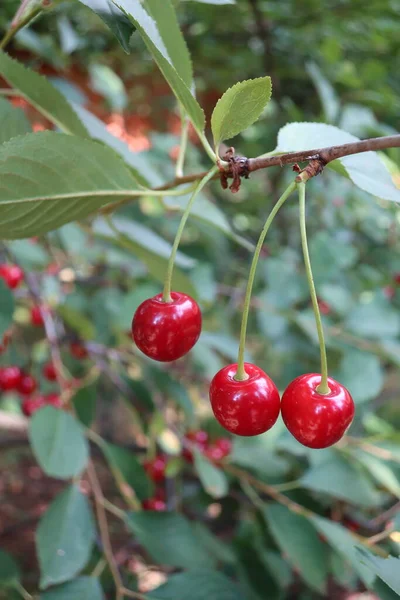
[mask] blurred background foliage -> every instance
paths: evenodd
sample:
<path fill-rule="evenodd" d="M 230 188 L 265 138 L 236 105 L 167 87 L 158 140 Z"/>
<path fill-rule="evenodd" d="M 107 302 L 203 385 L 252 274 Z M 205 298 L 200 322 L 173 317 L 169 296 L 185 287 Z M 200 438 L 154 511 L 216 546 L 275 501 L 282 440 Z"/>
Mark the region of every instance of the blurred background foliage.
<path fill-rule="evenodd" d="M 214 182 L 204 194 L 185 231 L 177 265 L 182 286 L 195 292 L 204 313 L 204 332 L 190 356 L 165 370 L 136 354 L 127 335 L 134 310 L 143 299 L 160 291 L 168 252 L 179 222 L 178 198 L 145 198 L 118 211 L 113 222 L 127 236 L 123 245 L 101 216 L 82 225 L 70 224 L 34 242 L 28 239 L 7 244 L 19 263 L 39 279 L 43 299 L 54 308 L 66 327 L 65 363 L 75 377 L 86 377 L 94 364 L 102 370 L 97 382 L 97 423 L 102 435 L 114 442 L 146 447 L 150 438 L 171 454 L 180 454 L 176 439 L 165 436 L 169 419 L 182 431 L 201 426 L 217 437 L 221 433 L 210 414 L 207 393 L 209 380 L 224 363 L 236 361 L 241 309 L 252 248 L 270 208 L 292 176 L 290 169 L 272 169 L 252 175 L 235 197 Z M 396 204 L 370 197 L 335 173 L 326 172 L 308 185 L 308 227 L 314 274 L 325 323 L 331 375 L 350 388 L 358 407 L 348 440 L 336 448 L 317 452 L 301 448 L 280 425 L 258 440 L 235 440 L 231 461 L 271 485 L 293 484 L 289 497 L 317 513 L 357 529 L 364 537 L 376 533 L 376 517 L 400 499 L 399 378 L 400 352 L 400 212 Z M 175 1 L 181 25 L 192 55 L 199 99 L 209 116 L 222 91 L 238 81 L 267 74 L 273 79 L 273 98 L 261 120 L 234 141 L 236 150 L 249 158 L 275 149 L 278 129 L 291 120 L 330 123 L 360 137 L 392 134 L 398 129 L 400 109 L 400 1 L 316 0 L 238 0 L 235 5 L 213 6 L 197 1 Z M 79 2 L 62 2 L 16 36 L 11 53 L 45 75 L 72 101 L 92 112 L 143 161 L 143 168 L 153 186 L 173 178 L 180 127 L 175 101 L 136 34 L 131 37 L 131 54 L 126 54 L 100 19 Z M 276 504 L 254 515 L 242 490 L 231 485 L 231 495 L 214 501 L 189 474 L 184 487 L 176 484 L 184 464 L 177 461 L 169 492 L 171 503 L 183 501 L 189 515 L 206 522 L 207 528 L 232 545 L 232 549 L 213 547 L 228 574 L 233 572 L 247 591 L 247 599 L 284 598 L 348 597 L 359 588 L 354 570 L 345 568 L 337 543 L 327 560 L 292 571 L 294 560 L 284 541 L 305 524 L 293 522 L 284 536 L 278 526 L 291 520 Z M 319 352 L 300 250 L 297 202 L 289 201 L 271 229 L 258 270 L 248 337 L 248 355 L 275 380 L 281 390 L 297 375 L 319 369 Z M 49 353 L 45 341 L 28 323 L 29 301 L 22 290 L 15 315 L 16 332 L 12 346 L 1 358 L 2 364 L 30 365 L 37 377 Z M 186 173 L 208 165 L 193 134 L 186 161 Z M 80 362 L 69 355 L 68 343 L 77 337 L 86 341 L 90 358 Z M 5 30 L 19 3 L 3 0 L 0 10 L 0 30 Z M 395 181 L 400 186 L 400 149 L 385 153 Z M 19 412 L 18 399 L 8 393 L 1 401 L 2 409 Z M 37 131 L 49 125 L 20 101 Z M 302 540 L 307 552 L 321 543 L 305 529 Z M 396 597 L 381 581 L 375 585 L 379 599 Z M 386 541 L 391 553 L 398 554 L 400 533 Z M 4 452 L 3 464 L 15 462 L 15 453 Z M 221 506 L 213 518 L 207 510 L 216 502 Z M 329 571 L 331 588 L 322 592 Z"/>

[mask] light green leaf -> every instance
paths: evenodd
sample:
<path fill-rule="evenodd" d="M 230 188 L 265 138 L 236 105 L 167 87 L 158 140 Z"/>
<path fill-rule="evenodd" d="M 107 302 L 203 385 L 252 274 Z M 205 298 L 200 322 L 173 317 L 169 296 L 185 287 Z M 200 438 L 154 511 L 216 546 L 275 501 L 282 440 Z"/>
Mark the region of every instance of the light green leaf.
<path fill-rule="evenodd" d="M 92 577 L 79 577 L 79 578 L 60 586 L 53 588 L 50 590 L 41 594 L 40 600 L 104 600 L 104 594 L 98 580 Z"/>
<path fill-rule="evenodd" d="M 325 545 L 321 542 L 315 529 L 307 519 L 301 515 L 292 512 L 284 506 L 276 504 L 271 504 L 265 508 L 263 512 L 271 532 L 282 553 L 287 556 L 293 567 L 298 570 L 301 576 L 308 585 L 317 592 L 324 593 L 326 589 L 326 585 L 328 574 L 328 558 Z"/>
<path fill-rule="evenodd" d="M 385 582 L 388 586 L 400 596 L 400 559 L 390 556 L 385 559 L 374 555 L 364 548 L 356 548 L 361 561 L 370 568 L 372 572 Z"/>
<path fill-rule="evenodd" d="M 185 109 L 195 128 L 199 133 L 203 132 L 205 125 L 205 117 L 203 111 L 192 94 L 190 90 L 181 78 L 173 65 L 169 55 L 156 24 L 142 6 L 139 0 L 113 0 L 114 4 L 120 8 L 137 28 L 146 45 L 160 69 L 175 95 Z"/>
<path fill-rule="evenodd" d="M 357 451 L 356 456 L 360 463 L 364 465 L 374 479 L 386 489 L 399 499 L 400 499 L 400 482 L 394 470 L 385 462 L 367 453 L 361 451 Z"/>
<path fill-rule="evenodd" d="M 85 340 L 92 340 L 95 335 L 95 327 L 92 320 L 80 311 L 70 307 L 66 301 L 65 303 L 57 307 L 57 311 L 67 326 L 73 331 L 78 334 L 79 337 Z"/>
<path fill-rule="evenodd" d="M 234 436 L 233 443 L 233 450 L 230 456 L 230 461 L 235 464 L 244 467 L 248 469 L 257 471 L 265 477 L 282 479 L 290 470 L 290 465 L 287 459 L 282 456 L 277 455 L 274 449 L 275 443 L 269 434 L 252 437 L 244 437 Z M 268 455 L 268 460 L 264 459 Z"/>
<path fill-rule="evenodd" d="M 11 58 L 4 52 L 0 50 L 0 73 L 9 84 L 20 92 L 22 96 L 28 100 L 33 106 L 47 118 L 65 132 L 85 137 L 87 133 L 85 128 L 76 115 L 62 94 L 53 86 L 49 82 L 45 77 L 27 68 L 17 61 Z"/>
<path fill-rule="evenodd" d="M 12 323 L 14 310 L 14 297 L 11 291 L 6 284 L 0 276 L 0 340 Z"/>
<path fill-rule="evenodd" d="M 192 62 L 186 42 L 181 32 L 174 7 L 171 0 L 164 0 L 161 2 L 158 0 L 144 0 L 144 7 L 155 21 L 160 34 L 172 63 L 178 74 L 189 89 L 190 89 L 193 83 L 193 71 Z"/>
<path fill-rule="evenodd" d="M 332 123 L 336 121 L 340 108 L 340 102 L 334 89 L 330 82 L 326 78 L 316 63 L 312 62 L 306 63 L 306 69 L 311 78 L 320 98 L 324 113 L 325 120 Z"/>
<path fill-rule="evenodd" d="M 42 517 L 36 533 L 36 543 L 41 575 L 40 584 L 42 588 L 67 581 L 73 577 L 84 568 L 89 559 L 96 533 L 94 521 L 89 503 L 86 496 L 82 494 L 77 486 L 71 485 L 59 495 L 55 499 Z"/>
<path fill-rule="evenodd" d="M 83 428 L 77 420 L 70 414 L 62 410 L 48 406 L 35 413 L 30 421 L 29 432 L 29 437 L 33 452 L 40 466 L 47 475 L 62 479 L 67 479 L 79 475 L 86 466 L 89 456 L 88 444 L 83 432 Z"/>
<path fill-rule="evenodd" d="M 337 159 L 327 166 L 335 170 L 338 162 L 355 185 L 374 196 L 388 200 L 400 202 L 400 190 L 396 188 L 390 175 L 377 153 L 373 152 L 366 152 Z M 278 133 L 278 144 L 275 150 L 276 153 L 283 153 L 295 151 L 312 150 L 359 141 L 356 137 L 331 125 L 303 122 L 305 123 L 292 123 L 285 125 Z"/>
<path fill-rule="evenodd" d="M 229 484 L 226 476 L 222 470 L 214 465 L 197 450 L 194 450 L 194 461 L 195 467 L 202 485 L 208 494 L 215 498 L 221 498 L 227 495 L 229 488 Z"/>
<path fill-rule="evenodd" d="M 83 218 L 110 202 L 127 198 L 136 187 L 136 183 L 130 171 L 113 150 L 93 141 L 51 132 L 41 132 L 11 139 L 0 147 L 0 238 L 11 239 L 29 237 L 41 234 L 56 228 L 68 222 Z"/>
<path fill-rule="evenodd" d="M 150 367 L 148 371 L 149 375 L 149 381 L 154 381 L 155 385 L 160 389 L 162 393 L 167 395 L 184 411 L 187 422 L 193 425 L 195 420 L 195 414 L 193 404 L 186 386 L 185 386 L 171 376 L 167 371 L 158 369 L 157 367 Z"/>
<path fill-rule="evenodd" d="M 127 516 L 127 524 L 135 535 L 136 539 L 147 551 L 153 560 L 160 564 L 187 569 L 210 567 L 213 561 L 204 547 L 199 544 L 192 525 L 183 515 L 175 513 L 145 511 L 147 512 L 132 513 Z"/>
<path fill-rule="evenodd" d="M 0 144 L 14 137 L 28 133 L 32 131 L 30 124 L 23 110 L 15 107 L 5 99 L 0 98 Z"/>
<path fill-rule="evenodd" d="M 126 53 L 130 54 L 130 47 L 129 43 L 131 36 L 135 29 L 127 17 L 115 6 L 111 0 L 78 0 L 83 4 L 89 8 L 100 17 L 113 33 Z"/>
<path fill-rule="evenodd" d="M 356 403 L 360 403 L 368 401 L 377 397 L 383 387 L 384 381 L 384 375 L 379 358 L 375 355 L 355 349 L 349 349 L 344 353 L 340 363 L 337 379 L 350 390 L 353 398 Z"/>
<path fill-rule="evenodd" d="M 128 101 L 128 99 L 123 80 L 107 65 L 99 64 L 91 64 L 89 70 L 91 81 L 91 86 L 95 91 L 103 96 L 108 102 L 112 110 L 120 112 L 126 108 Z"/>
<path fill-rule="evenodd" d="M 3 587 L 13 586 L 20 578 L 20 570 L 18 565 L 12 556 L 5 551 L 0 549 L 0 588 Z"/>
<path fill-rule="evenodd" d="M 346 328 L 359 335 L 371 338 L 395 338 L 400 332 L 400 316 L 395 308 L 390 303 L 387 299 L 377 296 L 376 295 L 370 303 L 356 305 L 349 314 L 345 324 Z"/>
<path fill-rule="evenodd" d="M 245 600 L 245 596 L 241 592 L 240 588 L 224 575 L 218 572 L 204 569 L 197 569 L 188 572 L 172 575 L 167 582 L 152 592 L 149 597 L 158 600 L 198 600 Z"/>
<path fill-rule="evenodd" d="M 227 90 L 217 103 L 212 114 L 211 123 L 215 146 L 219 145 L 221 141 L 230 139 L 242 132 L 256 121 L 257 121 L 271 97 L 272 86 L 270 77 L 264 77 L 245 81 L 236 84 Z"/>
<path fill-rule="evenodd" d="M 95 418 L 96 413 L 97 387 L 95 383 L 78 389 L 77 393 L 72 398 L 72 402 L 78 418 L 85 427 L 90 427 Z"/>
<path fill-rule="evenodd" d="M 154 487 L 148 478 L 144 469 L 137 459 L 134 453 L 126 449 L 107 442 L 102 442 L 101 448 L 117 481 L 121 484 L 122 483 L 128 484 L 135 492 L 139 500 L 143 500 L 151 496 L 154 491 Z"/>

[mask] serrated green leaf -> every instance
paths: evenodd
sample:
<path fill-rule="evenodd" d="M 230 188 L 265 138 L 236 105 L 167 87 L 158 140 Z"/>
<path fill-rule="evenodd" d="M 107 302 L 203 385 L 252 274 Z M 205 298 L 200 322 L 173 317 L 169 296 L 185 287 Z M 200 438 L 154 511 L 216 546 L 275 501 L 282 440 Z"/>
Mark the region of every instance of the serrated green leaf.
<path fill-rule="evenodd" d="M 157 563 L 172 566 L 188 569 L 193 568 L 210 567 L 213 562 L 206 549 L 200 546 L 191 523 L 181 514 L 174 513 L 145 511 L 147 512 L 131 513 L 127 516 L 127 524 L 135 535 L 137 541 L 146 549 L 149 554 Z"/>
<path fill-rule="evenodd" d="M 271 504 L 265 508 L 263 512 L 273 536 L 280 549 L 287 557 L 292 566 L 298 570 L 301 576 L 311 588 L 321 593 L 325 593 L 329 567 L 326 547 L 319 538 L 315 529 L 307 519 L 301 515 L 292 512 L 284 506 L 276 504 Z"/>
<path fill-rule="evenodd" d="M 242 132 L 255 122 L 260 116 L 271 97 L 272 86 L 270 77 L 263 77 L 255 79 L 243 81 L 236 84 L 227 90 L 217 103 L 212 114 L 211 123 L 215 146 L 218 146 L 222 141 L 230 139 Z"/>
<path fill-rule="evenodd" d="M 85 137 L 87 136 L 87 131 L 62 94 L 43 76 L 27 68 L 17 61 L 11 58 L 4 52 L 0 50 L 0 75 L 14 88 L 47 118 L 65 132 Z"/>
<path fill-rule="evenodd" d="M 33 452 L 40 466 L 47 475 L 62 479 L 67 479 L 79 475 L 86 466 L 89 456 L 88 444 L 83 432 L 83 428 L 77 420 L 70 414 L 62 410 L 48 406 L 35 413 L 30 421 L 29 430 L 29 437 Z"/>
<path fill-rule="evenodd" d="M 367 453 L 360 451 L 356 451 L 356 457 L 365 467 L 376 481 L 400 500 L 400 481 L 394 470 L 385 462 Z"/>
<path fill-rule="evenodd" d="M 151 496 L 154 491 L 154 487 L 152 483 L 148 478 L 144 469 L 137 459 L 134 453 L 126 449 L 110 443 L 105 442 L 101 444 L 101 448 L 105 456 L 114 475 L 119 483 L 125 482 L 134 490 L 139 500 L 143 500 Z"/>
<path fill-rule="evenodd" d="M 195 449 L 193 453 L 194 454 L 195 468 L 202 484 L 208 494 L 215 498 L 221 498 L 227 495 L 229 488 L 229 484 L 226 476 L 223 471 L 214 465 L 197 450 Z"/>
<path fill-rule="evenodd" d="M 144 6 L 156 23 L 164 44 L 172 63 L 178 74 L 189 89 L 190 89 L 193 83 L 193 70 L 192 63 L 187 45 L 180 29 L 175 10 L 171 0 L 164 0 L 161 2 L 158 0 L 144 0 Z"/>
<path fill-rule="evenodd" d="M 400 596 L 400 559 L 390 556 L 386 559 L 374 555 L 364 548 L 356 548 L 361 561 L 375 574 L 381 579 L 394 591 Z"/>
<path fill-rule="evenodd" d="M 104 600 L 105 597 L 98 580 L 92 577 L 79 577 L 79 578 L 41 594 L 40 600 Z"/>
<path fill-rule="evenodd" d="M 0 340 L 11 324 L 13 319 L 14 309 L 14 297 L 11 291 L 6 284 L 0 276 Z"/>
<path fill-rule="evenodd" d="M 203 111 L 192 94 L 190 90 L 181 78 L 173 65 L 173 64 L 155 22 L 149 15 L 138 0 L 113 0 L 114 4 L 120 8 L 137 28 L 148 49 L 156 62 L 175 95 L 184 108 L 195 128 L 199 133 L 203 132 L 205 125 L 205 116 Z"/>
<path fill-rule="evenodd" d="M 18 565 L 14 559 L 10 554 L 5 551 L 0 549 L 0 587 L 6 587 L 11 586 L 15 583 L 20 580 L 20 570 Z"/>
<path fill-rule="evenodd" d="M 94 141 L 51 132 L 40 132 L 13 139 L 0 146 L 0 238 L 9 239 L 29 237 L 49 231 L 69 222 L 86 217 L 97 209 L 113 201 L 129 197 L 131 191 L 137 187 L 131 172 L 114 151 Z"/>
<path fill-rule="evenodd" d="M 379 198 L 400 202 L 400 190 L 395 186 L 390 174 L 376 152 L 366 152 L 341 158 L 327 165 L 335 171 L 339 162 L 343 174 L 343 167 L 347 175 L 359 188 Z M 320 123 L 305 123 L 291 123 L 284 126 L 279 132 L 276 153 L 283 153 L 295 151 L 309 150 L 359 141 L 358 138 L 334 126 Z"/>
<path fill-rule="evenodd" d="M 224 575 L 218 572 L 204 569 L 197 569 L 171 576 L 166 583 L 159 587 L 150 594 L 149 598 L 154 598 L 158 600 L 198 600 L 246 600 L 239 587 Z"/>
<path fill-rule="evenodd" d="M 32 131 L 30 124 L 23 110 L 19 108 L 14 107 L 11 103 L 0 97 L 0 144 L 5 142 L 14 137 L 28 133 Z"/>
<path fill-rule="evenodd" d="M 42 588 L 68 581 L 84 568 L 90 556 L 96 533 L 92 512 L 87 497 L 80 492 L 77 486 L 71 485 L 59 495 L 55 499 L 42 517 L 36 533 L 36 543 L 41 575 L 40 584 Z"/>
<path fill-rule="evenodd" d="M 126 53 L 130 54 L 130 47 L 129 43 L 131 36 L 135 29 L 127 17 L 109 0 L 78 0 L 83 4 L 89 8 L 100 17 L 109 28 L 115 36 Z"/>

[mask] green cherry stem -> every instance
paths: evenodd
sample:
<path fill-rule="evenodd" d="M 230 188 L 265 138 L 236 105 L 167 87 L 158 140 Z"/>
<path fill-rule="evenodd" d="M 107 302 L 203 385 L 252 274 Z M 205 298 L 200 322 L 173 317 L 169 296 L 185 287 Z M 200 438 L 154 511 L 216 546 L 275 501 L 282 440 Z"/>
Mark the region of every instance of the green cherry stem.
<path fill-rule="evenodd" d="M 189 125 L 189 121 L 183 109 L 181 107 L 181 120 L 182 126 L 180 143 L 178 159 L 177 158 L 175 173 L 176 178 L 180 178 L 183 177 L 183 169 L 185 158 L 188 140 Z"/>
<path fill-rule="evenodd" d="M 305 192 L 305 182 L 298 183 L 299 195 L 300 230 L 302 248 L 306 273 L 315 319 L 319 341 L 321 361 L 321 381 L 319 385 L 316 389 L 318 393 L 325 395 L 330 393 L 330 389 L 328 385 L 328 369 L 325 342 L 323 329 L 312 271 L 308 247 L 306 227 Z"/>
<path fill-rule="evenodd" d="M 213 167 L 203 178 L 197 185 L 190 198 L 181 219 L 174 241 L 168 263 L 163 293 L 163 302 L 172 302 L 171 293 L 171 286 L 172 276 L 176 255 L 183 231 L 193 205 L 194 201 L 203 188 L 213 177 L 218 170 L 218 167 Z"/>
<path fill-rule="evenodd" d="M 254 280 L 258 261 L 262 246 L 264 242 L 267 233 L 275 217 L 279 210 L 290 195 L 296 188 L 296 183 L 292 182 L 281 196 L 271 211 L 267 219 L 259 237 L 254 253 L 252 261 L 246 290 L 242 317 L 239 346 L 237 371 L 234 377 L 237 381 L 247 380 L 248 376 L 244 367 L 244 359 L 247 327 L 249 311 Z"/>

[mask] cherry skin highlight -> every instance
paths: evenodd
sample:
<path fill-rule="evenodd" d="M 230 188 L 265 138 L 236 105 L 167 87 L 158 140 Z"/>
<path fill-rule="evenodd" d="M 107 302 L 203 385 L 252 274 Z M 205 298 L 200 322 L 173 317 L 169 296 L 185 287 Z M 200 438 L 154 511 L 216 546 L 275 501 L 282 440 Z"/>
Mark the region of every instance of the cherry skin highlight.
<path fill-rule="evenodd" d="M 293 380 L 286 389 L 282 397 L 281 408 L 283 421 L 290 432 L 300 443 L 309 448 L 318 449 L 329 447 L 340 440 L 352 422 L 355 410 L 353 400 L 347 389 L 332 378 L 328 377 L 328 385 L 331 391 L 325 395 L 318 393 L 317 388 L 321 381 L 321 375 L 313 373 L 302 375 Z"/>
<path fill-rule="evenodd" d="M 132 336 L 139 349 L 147 356 L 157 361 L 168 362 L 176 360 L 188 353 L 198 340 L 201 332 L 202 317 L 200 309 L 196 301 L 189 296 L 179 292 L 171 292 L 172 302 L 163 302 L 162 293 L 146 300 L 139 306 L 134 315 L 132 323 Z"/>
<path fill-rule="evenodd" d="M 278 390 L 273 382 L 264 371 L 255 365 L 246 362 L 244 368 L 249 378 L 238 382 L 234 377 L 237 371 L 237 364 L 228 365 L 219 371 L 212 380 L 210 388 L 210 400 L 215 417 L 225 429 L 237 435 L 246 436 L 253 436 L 261 434 L 267 431 L 275 424 L 280 412 L 280 399 Z"/>

